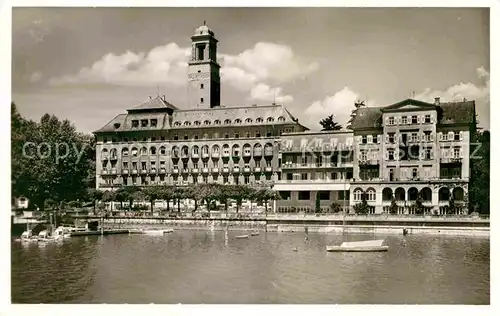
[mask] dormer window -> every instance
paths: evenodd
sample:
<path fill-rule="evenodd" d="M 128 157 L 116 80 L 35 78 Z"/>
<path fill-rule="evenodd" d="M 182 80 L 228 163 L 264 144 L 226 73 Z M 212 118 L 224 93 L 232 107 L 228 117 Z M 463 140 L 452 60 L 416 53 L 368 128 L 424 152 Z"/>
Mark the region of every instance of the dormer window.
<path fill-rule="evenodd" d="M 214 121 L 214 125 L 220 125 L 221 123 L 221 121 L 217 119 L 217 120 Z"/>
<path fill-rule="evenodd" d="M 252 123 L 252 119 L 248 118 L 245 120 L 245 123 Z"/>
<path fill-rule="evenodd" d="M 174 121 L 174 126 L 179 126 L 182 124 L 180 122 L 176 121 L 175 123 Z"/>
<path fill-rule="evenodd" d="M 394 125 L 395 121 L 394 117 L 389 117 L 388 121 L 389 123 L 389 125 Z"/>
<path fill-rule="evenodd" d="M 141 121 L 141 127 L 147 127 L 148 123 L 148 120 L 146 119 L 142 120 Z"/>
<path fill-rule="evenodd" d="M 241 124 L 241 119 L 235 119 L 234 123 L 237 124 Z"/>
<path fill-rule="evenodd" d="M 259 117 L 259 118 L 256 119 L 257 124 L 258 123 L 262 123 L 263 121 L 263 119 Z"/>
<path fill-rule="evenodd" d="M 117 129 L 120 127 L 120 123 L 114 123 L 114 128 Z"/>
<path fill-rule="evenodd" d="M 200 121 L 196 121 L 195 120 L 194 125 L 197 126 L 201 125 Z"/>
<path fill-rule="evenodd" d="M 278 118 L 278 122 L 284 122 L 285 120 L 286 119 L 282 116 L 281 116 L 279 117 Z"/>
<path fill-rule="evenodd" d="M 139 121 L 137 120 L 132 120 L 132 127 L 136 128 L 139 127 Z"/>
<path fill-rule="evenodd" d="M 184 124 L 185 126 L 189 126 L 192 124 L 188 121 L 185 121 Z"/>
<path fill-rule="evenodd" d="M 204 123 L 204 125 L 209 125 L 212 123 L 208 120 L 205 120 Z"/>
<path fill-rule="evenodd" d="M 231 124 L 231 121 L 228 119 L 227 118 L 224 122 L 225 125 L 227 125 Z"/>
<path fill-rule="evenodd" d="M 274 118 L 270 117 L 268 117 L 267 120 L 267 122 L 274 122 Z"/>
<path fill-rule="evenodd" d="M 157 119 L 151 119 L 150 123 L 151 127 L 156 127 L 157 125 Z"/>

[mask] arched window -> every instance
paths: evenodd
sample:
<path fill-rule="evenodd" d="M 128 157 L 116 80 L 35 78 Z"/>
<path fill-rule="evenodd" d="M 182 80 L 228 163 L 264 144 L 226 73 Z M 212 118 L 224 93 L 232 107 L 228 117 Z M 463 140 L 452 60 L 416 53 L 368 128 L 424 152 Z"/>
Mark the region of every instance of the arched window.
<path fill-rule="evenodd" d="M 110 151 L 110 157 L 113 158 L 117 158 L 117 150 L 116 148 L 112 148 Z"/>
<path fill-rule="evenodd" d="M 142 155 L 147 155 L 148 150 L 147 149 L 146 147 L 142 147 L 140 153 Z"/>
<path fill-rule="evenodd" d="M 286 119 L 282 116 L 281 116 L 279 117 L 278 118 L 278 122 L 284 122 L 285 120 Z"/>
<path fill-rule="evenodd" d="M 382 192 L 382 200 L 385 201 L 390 201 L 392 199 L 393 195 L 392 189 L 390 188 L 384 188 Z"/>
<path fill-rule="evenodd" d="M 126 148 L 123 148 L 121 152 L 122 156 L 128 156 L 129 154 L 129 149 L 125 147 Z"/>
<path fill-rule="evenodd" d="M 375 189 L 371 188 L 368 188 L 366 192 L 366 197 L 367 201 L 375 201 L 376 197 L 376 193 Z"/>
<path fill-rule="evenodd" d="M 234 144 L 232 148 L 232 156 L 235 157 L 239 157 L 240 155 L 240 148 L 238 144 Z"/>
<path fill-rule="evenodd" d="M 231 120 L 227 119 L 224 121 L 225 126 L 226 125 L 227 125 L 231 124 Z"/>
<path fill-rule="evenodd" d="M 181 125 L 181 123 L 177 121 L 175 123 L 174 121 L 174 126 L 178 126 L 177 127 Z"/>
<path fill-rule="evenodd" d="M 131 155 L 135 157 L 138 155 L 138 149 L 135 147 L 134 146 L 131 150 Z"/>
<path fill-rule="evenodd" d="M 185 126 L 189 126 L 192 124 L 188 121 L 185 121 L 184 124 Z"/>
<path fill-rule="evenodd" d="M 455 187 L 453 190 L 453 199 L 457 201 L 463 201 L 464 199 L 464 192 L 463 188 L 459 187 Z"/>
<path fill-rule="evenodd" d="M 225 156 L 229 156 L 230 154 L 230 148 L 228 144 L 224 144 L 223 147 L 223 155 Z"/>
<path fill-rule="evenodd" d="M 208 120 L 205 120 L 204 123 L 204 125 L 209 125 L 212 123 Z"/>
<path fill-rule="evenodd" d="M 237 124 L 241 124 L 241 119 L 238 118 L 234 120 L 234 123 Z"/>
<path fill-rule="evenodd" d="M 172 157 L 175 158 L 179 158 L 180 154 L 180 152 L 179 147 L 175 146 L 172 149 Z"/>
<path fill-rule="evenodd" d="M 267 122 L 274 122 L 274 118 L 270 117 L 268 117 L 267 120 Z"/>
<path fill-rule="evenodd" d="M 181 149 L 181 157 L 185 158 L 189 156 L 189 150 L 188 146 L 183 146 Z"/>
<path fill-rule="evenodd" d="M 107 159 L 108 157 L 108 151 L 105 147 L 103 150 L 102 148 L 101 155 L 101 159 Z"/>
<path fill-rule="evenodd" d="M 166 147 L 165 146 L 161 146 L 160 149 L 160 153 L 161 155 L 165 155 L 166 153 Z"/>
<path fill-rule="evenodd" d="M 417 200 L 418 196 L 418 192 L 419 193 L 417 188 L 413 187 L 411 187 L 408 191 L 408 199 L 409 201 L 413 201 Z"/>
<path fill-rule="evenodd" d="M 212 145 L 212 153 L 219 153 L 220 151 L 220 147 L 218 145 L 214 145 L 213 147 Z"/>
<path fill-rule="evenodd" d="M 245 118 L 245 123 L 250 124 L 248 123 L 252 123 L 252 119 L 251 118 L 247 118 L 246 120 Z"/>
<path fill-rule="evenodd" d="M 152 155 L 156 155 L 156 147 L 150 147 L 150 154 Z"/>
<path fill-rule="evenodd" d="M 395 199 L 398 201 L 404 201 L 406 198 L 406 193 L 404 189 L 400 187 L 395 190 Z"/>
<path fill-rule="evenodd" d="M 432 199 L 432 190 L 430 188 L 426 187 L 422 189 L 420 193 L 421 196 L 423 201 L 431 201 Z"/>
<path fill-rule="evenodd" d="M 263 118 L 259 117 L 256 119 L 257 124 L 258 123 L 262 123 L 263 122 Z"/>
<path fill-rule="evenodd" d="M 363 190 L 360 188 L 356 188 L 354 191 L 354 200 L 357 201 L 361 201 L 362 199 L 363 194 Z"/>
<path fill-rule="evenodd" d="M 214 121 L 214 125 L 220 125 L 221 123 L 221 121 L 217 119 Z"/>
<path fill-rule="evenodd" d="M 197 126 L 201 125 L 201 122 L 199 121 L 194 121 L 194 125 Z"/>
<path fill-rule="evenodd" d="M 450 190 L 446 187 L 441 187 L 439 190 L 438 194 L 439 196 L 439 201 L 448 201 L 450 197 Z"/>
<path fill-rule="evenodd" d="M 198 154 L 199 156 L 199 147 L 195 145 L 195 146 L 192 147 L 192 154 L 197 156 Z"/>

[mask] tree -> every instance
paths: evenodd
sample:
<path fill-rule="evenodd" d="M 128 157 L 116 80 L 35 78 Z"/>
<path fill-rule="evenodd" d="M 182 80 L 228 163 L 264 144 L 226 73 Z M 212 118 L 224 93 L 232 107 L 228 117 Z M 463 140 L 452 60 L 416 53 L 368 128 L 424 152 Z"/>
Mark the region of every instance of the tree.
<path fill-rule="evenodd" d="M 321 120 L 319 123 L 322 127 L 322 131 L 328 131 L 337 130 L 341 130 L 342 128 L 342 126 L 336 122 L 334 120 L 334 115 L 332 114 L 327 117 Z"/>
<path fill-rule="evenodd" d="M 152 214 L 154 211 L 154 204 L 156 200 L 161 198 L 161 194 L 162 195 L 160 190 L 159 187 L 155 186 L 147 186 L 149 187 L 145 187 L 142 191 L 146 199 L 148 199 L 150 203 L 150 208 Z"/>
<path fill-rule="evenodd" d="M 315 208 L 315 212 L 317 213 L 321 213 L 321 203 L 319 193 L 318 191 L 316 194 Z"/>
<path fill-rule="evenodd" d="M 77 132 L 74 126 L 67 120 L 60 120 L 55 116 L 46 114 L 37 122 L 25 120 L 19 114 L 14 103 L 11 103 L 11 127 L 12 141 L 11 146 L 12 168 L 12 194 L 26 196 L 32 204 L 36 205 L 43 211 L 45 207 L 45 200 L 49 198 L 57 202 L 74 200 L 85 197 L 88 186 L 89 171 L 92 167 L 91 163 L 93 150 L 91 142 L 92 137 Z"/>
<path fill-rule="evenodd" d="M 87 190 L 87 198 L 92 201 L 93 208 L 94 214 L 96 211 L 96 207 L 97 201 L 101 200 L 103 196 L 103 192 L 94 188 L 91 188 Z"/>
<path fill-rule="evenodd" d="M 482 133 L 478 133 L 473 137 L 470 148 L 471 158 L 470 156 L 471 175 L 468 193 L 468 202 L 469 212 L 476 211 L 481 214 L 490 214 L 490 193 L 489 189 L 490 185 L 490 131 L 483 131 Z"/>
<path fill-rule="evenodd" d="M 398 204 L 397 206 L 396 200 L 393 195 L 391 199 L 391 205 L 389 207 L 389 213 L 392 214 L 397 214 L 398 208 Z"/>
<path fill-rule="evenodd" d="M 170 201 L 174 200 L 175 195 L 174 188 L 172 185 L 163 185 L 159 187 L 160 195 L 160 199 L 163 199 L 167 204 L 167 212 L 171 211 L 170 210 Z"/>
<path fill-rule="evenodd" d="M 331 204 L 330 208 L 333 214 L 334 213 L 338 213 L 342 211 L 341 206 L 338 202 L 335 201 Z"/>
<path fill-rule="evenodd" d="M 268 207 L 268 201 L 274 200 L 278 200 L 282 199 L 278 192 L 273 190 L 269 188 L 260 188 L 256 194 L 258 196 L 257 200 L 265 203 L 265 213 L 267 217 Z"/>
<path fill-rule="evenodd" d="M 356 214 L 364 215 L 368 214 L 369 209 L 370 207 L 367 202 L 365 193 L 363 193 L 362 196 L 362 201 L 353 207 Z"/>

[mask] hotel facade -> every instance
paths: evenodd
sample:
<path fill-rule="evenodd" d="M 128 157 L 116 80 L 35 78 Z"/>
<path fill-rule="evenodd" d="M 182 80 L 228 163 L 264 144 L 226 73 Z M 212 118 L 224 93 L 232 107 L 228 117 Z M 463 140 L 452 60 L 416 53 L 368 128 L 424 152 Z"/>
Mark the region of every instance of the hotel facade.
<path fill-rule="evenodd" d="M 469 160 L 471 143 L 476 128 L 475 101 L 444 103 L 437 98 L 433 104 L 410 99 L 383 107 L 359 107 L 353 113 L 350 130 L 340 131 L 310 132 L 283 105 L 254 105 L 242 107 L 227 107 L 220 104 L 220 66 L 217 62 L 217 41 L 212 31 L 204 24 L 196 29 L 192 37 L 192 52 L 188 68 L 188 109 L 181 109 L 169 103 L 163 95 L 151 98 L 115 117 L 96 132 L 96 189 L 110 190 L 127 185 L 145 186 L 166 184 L 175 185 L 189 185 L 195 183 L 245 184 L 268 183 L 283 198 L 275 203 L 275 212 L 314 212 L 318 198 L 322 210 L 327 211 L 335 204 L 352 212 L 354 205 L 366 199 L 371 213 L 387 213 L 394 200 L 399 214 L 414 214 L 417 197 L 428 211 L 438 214 L 447 212 L 447 206 L 465 204 L 460 212 L 466 212 L 470 164 Z"/>

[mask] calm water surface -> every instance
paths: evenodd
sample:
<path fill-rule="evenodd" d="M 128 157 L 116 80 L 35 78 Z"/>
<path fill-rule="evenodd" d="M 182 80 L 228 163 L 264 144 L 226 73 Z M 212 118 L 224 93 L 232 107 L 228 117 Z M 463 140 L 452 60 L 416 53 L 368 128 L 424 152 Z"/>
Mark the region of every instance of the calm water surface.
<path fill-rule="evenodd" d="M 243 232 L 229 231 L 227 241 L 224 232 L 196 231 L 176 231 L 165 236 L 127 235 L 75 237 L 56 244 L 44 245 L 12 243 L 12 303 L 19 303 L 270 303 L 425 304 L 490 304 L 490 241 L 486 238 L 413 236 L 384 236 L 390 248 L 387 253 L 326 253 L 325 246 L 341 243 L 341 235 L 310 234 L 308 242 L 304 242 L 304 233 L 262 233 L 249 239 L 234 239 Z M 347 240 L 375 239 L 369 235 L 350 235 Z"/>

